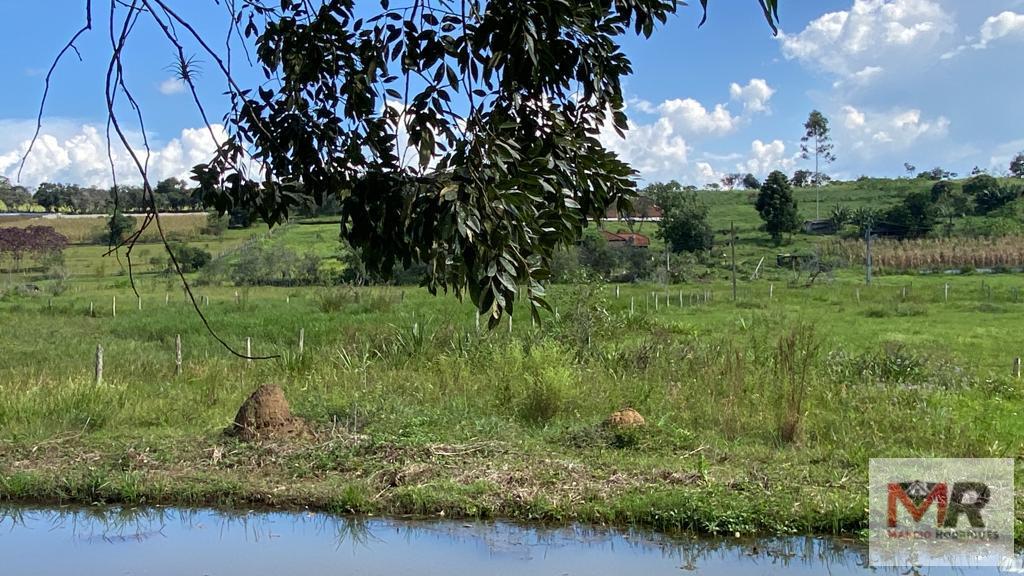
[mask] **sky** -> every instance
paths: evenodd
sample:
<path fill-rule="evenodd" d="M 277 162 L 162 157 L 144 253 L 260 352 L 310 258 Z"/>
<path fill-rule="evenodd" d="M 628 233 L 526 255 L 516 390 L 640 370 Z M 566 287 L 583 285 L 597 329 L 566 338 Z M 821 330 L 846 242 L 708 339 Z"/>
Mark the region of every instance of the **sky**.
<path fill-rule="evenodd" d="M 937 166 L 965 174 L 975 166 L 1000 174 L 1024 145 L 1024 0 L 780 0 L 781 32 L 774 38 L 755 0 L 712 0 L 707 24 L 698 30 L 699 7 L 684 7 L 649 39 L 625 38 L 622 49 L 633 62 L 634 74 L 623 80 L 631 129 L 624 140 L 608 129 L 601 140 L 638 170 L 643 183 L 674 180 L 699 186 L 719 180 L 726 172 L 752 173 L 762 178 L 771 170 L 813 169 L 813 160 L 800 159 L 800 140 L 807 115 L 816 108 L 829 117 L 837 160 L 823 170 L 837 178 L 904 175 L 904 162 L 923 170 Z M 44 180 L 106 186 L 113 180 L 105 140 L 106 118 L 103 84 L 110 52 L 109 32 L 102 20 L 77 44 L 82 60 L 70 52 L 54 74 L 39 138 L 18 180 L 19 161 L 35 128 L 46 72 L 56 54 L 84 20 L 84 0 L 0 1 L 8 23 L 43 23 L 22 26 L 9 25 L 0 39 L 0 63 L 7 72 L 0 96 L 0 174 L 31 188 Z M 192 166 L 209 158 L 222 128 L 206 129 L 189 93 L 168 68 L 176 54 L 154 27 L 141 21 L 126 54 L 125 77 L 144 115 L 144 128 L 134 124 L 129 133 L 135 149 L 149 141 L 151 172 L 158 177 L 187 177 Z M 224 15 L 212 0 L 178 2 L 203 35 L 223 40 L 226 30 Z M 204 60 L 197 85 L 214 123 L 222 116 L 224 84 L 213 63 Z M 113 147 L 118 181 L 138 179 L 123 148 Z M 242 80 L 257 78 L 236 51 L 235 70 Z"/>

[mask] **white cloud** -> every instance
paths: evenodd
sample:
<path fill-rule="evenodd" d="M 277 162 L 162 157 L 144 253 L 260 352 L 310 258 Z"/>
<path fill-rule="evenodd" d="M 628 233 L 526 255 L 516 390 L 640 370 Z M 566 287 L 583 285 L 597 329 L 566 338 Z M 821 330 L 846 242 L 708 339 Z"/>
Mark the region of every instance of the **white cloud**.
<path fill-rule="evenodd" d="M 696 174 L 699 179 L 697 184 L 719 183 L 725 175 L 725 174 L 714 169 L 710 163 L 702 161 L 695 164 Z"/>
<path fill-rule="evenodd" d="M 781 34 L 782 52 L 787 59 L 795 59 L 831 74 L 863 84 L 879 75 L 883 70 L 882 64 L 904 65 L 927 56 L 947 40 L 954 29 L 952 18 L 935 0 L 855 0 L 850 10 L 828 13 L 809 23 L 803 31 L 793 35 Z"/>
<path fill-rule="evenodd" d="M 769 111 L 768 102 L 776 91 L 768 85 L 765 79 L 755 79 L 750 80 L 746 86 L 741 86 L 736 83 L 732 83 L 730 87 L 730 95 L 732 99 L 743 103 L 745 112 L 754 112 L 761 113 Z"/>
<path fill-rule="evenodd" d="M 793 169 L 800 157 L 799 153 L 788 155 L 786 145 L 779 139 L 766 143 L 758 139 L 751 143 L 750 157 L 745 161 L 736 165 L 738 171 L 744 173 L 751 173 L 758 177 L 762 177 L 775 170 L 781 170 L 787 173 Z"/>
<path fill-rule="evenodd" d="M 950 122 L 944 115 L 930 120 L 925 118 L 919 109 L 894 109 L 882 112 L 861 110 L 853 106 L 847 105 L 842 107 L 841 112 L 843 121 L 841 125 L 844 130 L 836 135 L 837 140 L 842 139 L 845 148 L 854 151 L 863 158 L 879 157 L 891 152 L 909 149 L 921 140 L 942 138 L 948 134 Z"/>
<path fill-rule="evenodd" d="M 158 90 L 165 95 L 172 95 L 182 93 L 186 87 L 185 82 L 177 78 L 169 78 L 160 83 Z"/>
<path fill-rule="evenodd" d="M 691 141 L 706 138 L 720 138 L 733 133 L 755 114 L 769 112 L 769 102 L 776 91 L 764 80 L 755 78 L 742 85 L 735 83 L 730 84 L 730 98 L 743 106 L 743 114 L 734 114 L 724 102 L 709 107 L 692 98 L 669 99 L 657 104 L 635 99 L 629 101 L 630 110 L 658 117 L 648 122 L 637 121 L 636 114 L 631 114 L 630 128 L 623 140 L 609 127 L 605 127 L 600 136 L 602 143 L 639 171 L 643 179 L 650 180 L 662 180 L 673 179 L 703 183 L 718 179 L 720 175 L 707 160 L 733 161 L 744 156 L 736 154 L 720 156 L 703 154 L 699 163 L 691 163 L 689 157 L 692 150 Z"/>
<path fill-rule="evenodd" d="M 732 132 L 738 125 L 740 120 L 736 117 L 722 104 L 718 104 L 710 111 L 699 102 L 691 98 L 666 100 L 654 108 L 654 112 L 660 114 L 662 119 L 668 122 L 674 130 L 682 134 L 695 135 L 723 135 Z"/>
<path fill-rule="evenodd" d="M 684 138 L 677 133 L 668 119 L 662 118 L 652 124 L 639 125 L 630 120 L 630 128 L 625 137 L 621 139 L 613 129 L 607 128 L 601 132 L 600 139 L 603 144 L 640 172 L 642 177 L 649 180 L 677 178 L 687 165 L 689 148 Z"/>
<path fill-rule="evenodd" d="M 942 55 L 942 59 L 948 60 L 971 48 L 981 50 L 988 48 L 991 43 L 1005 38 L 1016 39 L 1024 39 L 1024 15 L 1010 11 L 1005 11 L 995 16 L 988 17 L 982 24 L 979 31 L 980 37 L 976 42 L 971 36 L 965 39 L 966 43 L 959 46 L 955 49 Z"/>
<path fill-rule="evenodd" d="M 866 115 L 852 106 L 847 105 L 842 108 L 842 112 L 844 117 L 844 125 L 851 130 L 859 130 L 866 124 Z"/>
<path fill-rule="evenodd" d="M 860 70 L 851 74 L 843 80 L 836 81 L 833 85 L 834 88 L 840 88 L 845 85 L 864 86 L 869 84 L 886 70 L 882 67 L 878 66 L 866 66 Z"/>
<path fill-rule="evenodd" d="M 35 186 L 44 181 L 77 183 L 84 185 L 106 187 L 113 183 L 104 129 L 93 124 L 83 123 L 75 125 L 63 121 L 51 126 L 44 120 L 43 129 L 24 165 L 20 183 L 27 186 Z M 149 175 L 152 181 L 173 177 L 187 179 L 193 166 L 211 159 L 216 149 L 216 143 L 207 128 L 185 128 L 178 136 L 161 145 L 153 146 L 149 158 Z M 15 180 L 22 157 L 27 148 L 32 133 L 29 122 L 0 121 L 0 126 L 22 126 L 18 144 L 0 147 L 0 174 Z M 119 182 L 141 183 L 141 177 L 127 150 L 117 142 L 112 147 L 113 162 Z M 223 141 L 227 136 L 222 126 L 212 125 L 217 141 Z M 133 148 L 143 161 L 146 159 L 143 147 L 134 141 Z"/>
<path fill-rule="evenodd" d="M 998 145 L 994 150 L 989 160 L 989 170 L 995 174 L 1002 174 L 1008 171 L 1011 160 L 1019 153 L 1024 152 L 1024 138 L 1011 141 Z"/>
<path fill-rule="evenodd" d="M 768 103 L 776 91 L 763 79 L 754 78 L 745 85 L 734 83 L 730 84 L 730 99 L 742 103 L 744 113 L 739 115 L 733 114 L 725 103 L 719 103 L 710 108 L 692 98 L 681 98 L 669 99 L 657 104 L 642 100 L 631 100 L 630 105 L 642 113 L 660 116 L 657 122 L 671 127 L 674 134 L 685 137 L 720 136 L 732 133 L 753 114 L 769 112 Z"/>
<path fill-rule="evenodd" d="M 997 15 L 986 19 L 981 28 L 979 45 L 985 46 L 992 41 L 1008 37 L 1017 37 L 1024 38 L 1024 14 L 1020 14 L 1009 11 L 1005 11 Z"/>

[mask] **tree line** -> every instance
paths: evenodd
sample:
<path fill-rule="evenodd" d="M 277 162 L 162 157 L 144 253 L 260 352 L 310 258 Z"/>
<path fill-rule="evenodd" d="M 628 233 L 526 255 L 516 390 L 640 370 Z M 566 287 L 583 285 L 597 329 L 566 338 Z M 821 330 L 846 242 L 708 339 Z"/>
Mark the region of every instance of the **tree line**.
<path fill-rule="evenodd" d="M 75 214 L 107 214 L 115 211 L 128 212 L 144 212 L 150 205 L 141 186 L 120 186 L 108 188 L 91 187 L 76 184 L 43 182 L 36 189 L 34 195 L 25 187 L 13 184 L 6 178 L 0 175 L 0 212 L 35 211 L 40 208 L 47 212 L 61 212 Z M 154 189 L 154 200 L 159 211 L 183 212 L 202 210 L 202 201 L 195 188 L 185 181 L 175 178 L 169 178 L 159 182 Z"/>

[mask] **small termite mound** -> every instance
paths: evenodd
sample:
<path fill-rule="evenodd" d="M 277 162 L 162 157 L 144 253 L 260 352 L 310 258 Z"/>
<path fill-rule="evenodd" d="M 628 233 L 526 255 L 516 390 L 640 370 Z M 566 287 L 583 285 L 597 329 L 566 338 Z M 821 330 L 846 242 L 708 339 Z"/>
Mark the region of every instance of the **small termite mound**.
<path fill-rule="evenodd" d="M 265 384 L 248 397 L 238 411 L 231 427 L 227 430 L 228 434 L 237 436 L 245 441 L 270 438 L 276 438 L 303 435 L 307 429 L 306 424 L 299 418 L 292 415 L 286 398 L 280 386 L 272 384 Z"/>
<path fill-rule="evenodd" d="M 626 408 L 615 412 L 608 417 L 605 421 L 605 426 L 610 428 L 617 429 L 639 428 L 646 425 L 646 421 L 640 413 L 631 408 Z"/>

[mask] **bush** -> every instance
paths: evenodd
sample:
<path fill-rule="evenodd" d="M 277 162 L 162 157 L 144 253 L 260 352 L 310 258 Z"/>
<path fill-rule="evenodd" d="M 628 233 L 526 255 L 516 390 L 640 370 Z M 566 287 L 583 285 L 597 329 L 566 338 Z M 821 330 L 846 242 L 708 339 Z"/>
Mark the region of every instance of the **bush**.
<path fill-rule="evenodd" d="M 994 187 L 979 191 L 975 197 L 978 214 L 988 214 L 1009 204 L 1021 196 L 1021 189 L 1015 186 L 1001 185 L 997 185 Z"/>
<path fill-rule="evenodd" d="M 195 272 L 205 267 L 212 259 L 211 254 L 203 249 L 182 244 L 171 245 L 171 251 L 175 259 L 168 258 L 167 267 L 169 271 L 174 271 L 174 260 L 176 260 L 182 273 L 188 273 Z"/>
<path fill-rule="evenodd" d="M 713 242 L 713 233 L 708 218 L 708 208 L 692 193 L 681 192 L 666 196 L 660 200 L 664 214 L 662 219 L 659 223 L 658 235 L 668 244 L 673 252 L 703 252 L 711 249 Z"/>
<path fill-rule="evenodd" d="M 914 192 L 907 195 L 902 203 L 891 208 L 884 215 L 886 221 L 900 228 L 900 237 L 913 238 L 925 236 L 933 229 L 938 215 L 938 209 L 932 201 L 930 193 L 920 192 Z"/>
<path fill-rule="evenodd" d="M 107 231 L 105 235 L 101 237 L 100 243 L 107 243 L 110 245 L 118 245 L 130 236 L 135 231 L 137 223 L 134 217 L 125 215 L 119 208 L 113 212 L 107 224 Z"/>
<path fill-rule="evenodd" d="M 227 230 L 229 223 L 228 216 L 220 215 L 214 212 L 207 215 L 206 224 L 201 230 L 201 234 L 212 236 L 220 236 Z"/>

